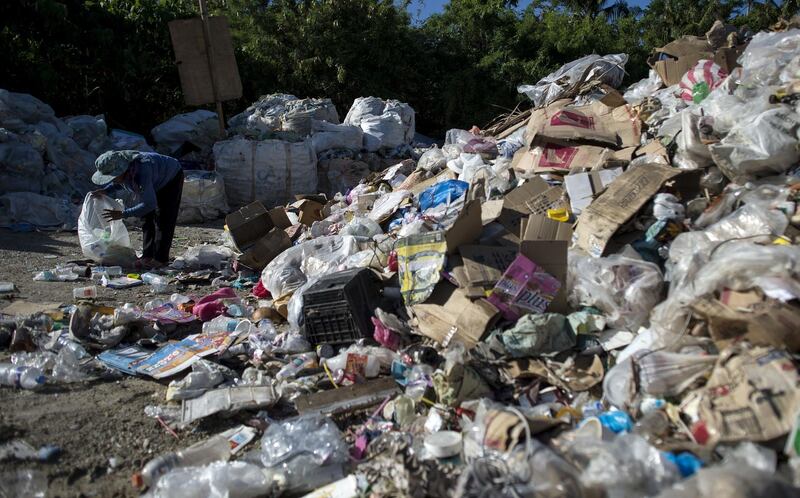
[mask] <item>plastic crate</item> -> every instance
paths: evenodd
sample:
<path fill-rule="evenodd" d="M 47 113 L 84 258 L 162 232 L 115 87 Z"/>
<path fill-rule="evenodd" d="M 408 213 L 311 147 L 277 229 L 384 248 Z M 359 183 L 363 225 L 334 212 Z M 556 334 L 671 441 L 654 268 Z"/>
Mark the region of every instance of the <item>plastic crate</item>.
<path fill-rule="evenodd" d="M 335 346 L 348 344 L 362 338 L 372 338 L 374 328 L 371 322 L 371 318 L 381 299 L 381 290 L 377 278 L 371 270 L 360 268 L 335 273 L 324 277 L 307 289 L 303 296 L 303 310 L 306 339 L 313 345 L 328 343 Z"/>

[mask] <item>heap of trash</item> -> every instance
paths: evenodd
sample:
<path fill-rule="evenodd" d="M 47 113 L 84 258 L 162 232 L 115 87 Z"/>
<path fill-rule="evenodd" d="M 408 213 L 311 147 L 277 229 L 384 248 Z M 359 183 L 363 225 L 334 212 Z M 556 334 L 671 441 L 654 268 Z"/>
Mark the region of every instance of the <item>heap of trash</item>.
<path fill-rule="evenodd" d="M 518 88 L 531 100 L 531 109 L 503 116 L 487 129 L 450 130 L 441 146 L 415 147 L 414 112 L 407 104 L 370 97 L 356 100 L 341 124 L 331 101 L 270 94 L 230 120 L 226 140 L 209 139 L 218 123 L 198 128 L 210 115 L 174 118 L 193 138 L 170 132 L 156 147 L 160 151 L 215 165 L 201 181 L 214 183 L 226 226 L 220 244 L 191 247 L 165 270 L 130 276 L 122 266 L 133 250 L 123 221 L 106 222 L 96 215 L 106 200 L 87 198 L 79 225 L 81 244 L 90 261 L 43 270 L 36 279 L 76 282 L 75 302 L 39 315 L 5 315 L 0 333 L 12 362 L 0 365 L 0 383 L 34 390 L 44 385 L 125 376 L 170 380 L 166 397 L 145 412 L 176 432 L 197 429 L 199 421 L 215 416 L 231 428 L 200 443 L 150 461 L 131 480 L 148 496 L 251 496 L 566 497 L 583 496 L 683 498 L 797 496 L 800 491 L 800 247 L 800 29 L 755 33 L 718 23 L 703 37 L 683 36 L 652 54 L 650 77 L 622 89 L 626 54 L 593 55 L 574 61 L 536 83 Z M 112 289 L 148 284 L 152 300 L 109 308 L 93 303 L 99 286 Z M 8 132 L 8 143 L 33 146 Z"/>

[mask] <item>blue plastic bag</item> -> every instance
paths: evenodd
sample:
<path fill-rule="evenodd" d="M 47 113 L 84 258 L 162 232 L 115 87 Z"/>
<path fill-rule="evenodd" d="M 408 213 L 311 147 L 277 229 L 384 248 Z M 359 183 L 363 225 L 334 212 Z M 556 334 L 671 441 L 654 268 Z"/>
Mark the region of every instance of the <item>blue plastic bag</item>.
<path fill-rule="evenodd" d="M 451 203 L 465 194 L 469 186 L 467 182 L 456 180 L 446 180 L 430 187 L 424 191 L 419 196 L 419 202 L 420 210 L 423 212 L 432 207 L 447 203 Z"/>

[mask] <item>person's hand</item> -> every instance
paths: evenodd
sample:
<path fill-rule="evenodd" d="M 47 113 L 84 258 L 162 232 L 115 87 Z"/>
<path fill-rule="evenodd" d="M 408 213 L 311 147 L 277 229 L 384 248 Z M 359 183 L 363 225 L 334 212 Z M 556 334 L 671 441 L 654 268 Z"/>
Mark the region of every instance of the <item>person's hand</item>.
<path fill-rule="evenodd" d="M 92 197 L 102 197 L 106 195 L 105 191 L 103 189 L 100 189 L 92 191 L 90 193 L 91 198 Z"/>
<path fill-rule="evenodd" d="M 102 216 L 105 221 L 110 222 L 116 220 L 121 220 L 123 217 L 123 212 L 119 210 L 105 209 L 103 212 Z"/>

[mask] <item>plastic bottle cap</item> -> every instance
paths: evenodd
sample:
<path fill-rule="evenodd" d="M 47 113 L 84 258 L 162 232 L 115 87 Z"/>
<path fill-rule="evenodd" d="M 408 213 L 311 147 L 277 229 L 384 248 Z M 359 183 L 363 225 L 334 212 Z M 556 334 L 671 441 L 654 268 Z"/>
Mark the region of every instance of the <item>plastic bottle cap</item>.
<path fill-rule="evenodd" d="M 142 488 L 144 486 L 144 482 L 143 477 L 141 473 L 137 472 L 138 473 L 134 473 L 131 477 L 131 481 L 134 487 L 138 488 Z"/>
<path fill-rule="evenodd" d="M 438 458 L 448 458 L 456 455 L 460 453 L 462 444 L 462 434 L 452 431 L 438 431 L 425 437 L 424 442 L 425 449 L 432 455 Z"/>

